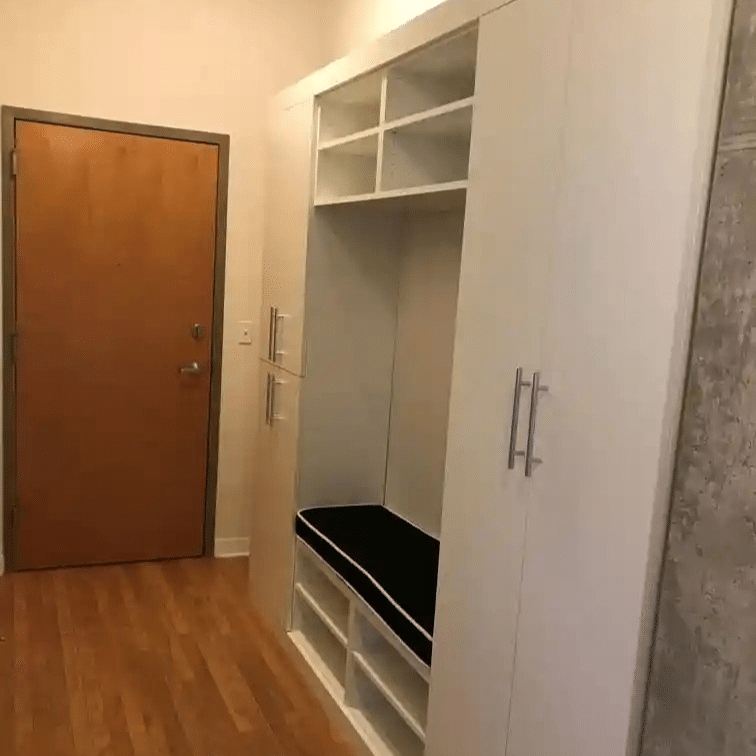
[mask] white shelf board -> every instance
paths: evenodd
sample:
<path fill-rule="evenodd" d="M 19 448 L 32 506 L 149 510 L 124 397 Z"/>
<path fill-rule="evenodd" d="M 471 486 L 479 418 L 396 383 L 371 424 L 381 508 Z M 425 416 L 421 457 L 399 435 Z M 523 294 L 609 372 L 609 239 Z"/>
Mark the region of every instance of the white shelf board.
<path fill-rule="evenodd" d="M 387 122 L 382 125 L 337 138 L 321 142 L 318 147 L 319 152 L 330 150 L 353 154 L 372 154 L 372 143 L 366 140 L 377 135 L 382 131 L 407 130 L 408 132 L 434 136 L 448 136 L 463 135 L 470 132 L 474 96 Z M 431 120 L 457 113 L 457 118 L 450 117 L 439 122 Z M 427 126 L 423 126 L 424 121 L 430 121 Z"/>
<path fill-rule="evenodd" d="M 463 209 L 465 205 L 468 180 L 413 187 L 347 196 L 323 198 L 316 199 L 315 206 L 322 207 L 363 204 L 399 210 L 446 210 Z"/>
<path fill-rule="evenodd" d="M 349 717 L 362 736 L 367 745 L 376 756 L 415 756 L 419 751 L 414 752 L 408 749 L 398 749 L 391 743 L 387 741 L 383 734 L 379 732 L 367 716 L 358 708 L 345 708 Z"/>
<path fill-rule="evenodd" d="M 460 136 L 471 134 L 472 112 L 475 97 L 467 98 L 391 121 L 384 124 L 383 129 L 387 131 L 403 131 L 431 136 Z"/>
<path fill-rule="evenodd" d="M 345 690 L 344 685 L 335 676 L 307 638 L 301 630 L 295 630 L 290 633 L 291 640 L 312 668 L 320 681 L 336 701 L 343 705 Z"/>
<path fill-rule="evenodd" d="M 360 141 L 379 135 L 380 128 L 376 126 L 365 130 L 327 141 L 321 142 L 318 148 L 319 152 L 330 150 L 345 152 L 349 152 L 349 154 L 371 154 L 375 150 L 368 151 L 368 143 Z M 349 145 L 354 142 L 358 143 L 355 149 L 364 150 L 360 152 L 350 152 Z M 374 143 L 370 142 L 371 147 Z"/>
<path fill-rule="evenodd" d="M 334 601 L 332 604 L 324 595 L 316 599 L 308 589 L 300 583 L 295 584 L 295 590 L 299 595 L 310 607 L 318 616 L 328 629 L 345 648 L 348 642 L 346 632 L 339 626 L 336 617 L 339 613 Z"/>
<path fill-rule="evenodd" d="M 379 128 L 375 127 L 358 133 L 353 135 L 332 140 L 319 148 L 319 154 L 360 156 L 377 157 L 379 136 Z"/>
<path fill-rule="evenodd" d="M 428 695 L 428 685 L 402 661 L 401 666 L 389 655 L 375 655 L 369 660 L 362 653 L 354 652 L 354 659 L 378 689 L 407 724 L 421 740 L 425 741 L 425 730 L 421 722 L 421 711 L 427 707 Z M 413 676 L 418 681 L 416 686 L 409 676 Z M 420 686 L 424 686 L 424 696 Z"/>

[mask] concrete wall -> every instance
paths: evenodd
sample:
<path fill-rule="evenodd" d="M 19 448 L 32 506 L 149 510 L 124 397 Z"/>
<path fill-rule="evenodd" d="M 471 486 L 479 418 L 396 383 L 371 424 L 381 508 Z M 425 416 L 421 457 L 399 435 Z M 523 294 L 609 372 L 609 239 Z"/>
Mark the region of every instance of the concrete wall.
<path fill-rule="evenodd" d="M 690 368 L 679 449 L 643 740 L 642 756 L 737 756 L 756 753 L 756 477 L 756 0 L 737 0 L 723 118 L 701 275 Z"/>

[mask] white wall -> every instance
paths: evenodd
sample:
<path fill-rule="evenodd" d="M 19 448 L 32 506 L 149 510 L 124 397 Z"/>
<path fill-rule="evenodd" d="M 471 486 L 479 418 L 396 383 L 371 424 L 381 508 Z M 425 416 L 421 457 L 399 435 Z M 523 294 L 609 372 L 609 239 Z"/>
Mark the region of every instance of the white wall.
<path fill-rule="evenodd" d="M 341 55 L 354 48 L 378 37 L 402 25 L 433 7 L 441 4 L 441 0 L 349 0 L 340 15 L 336 30 L 336 43 Z"/>
<path fill-rule="evenodd" d="M 231 135 L 227 268 L 226 326 L 217 521 L 217 534 L 221 539 L 247 536 L 253 457 L 253 432 L 256 415 L 255 373 L 258 346 L 236 346 L 234 322 L 257 319 L 259 306 L 264 155 L 262 133 L 266 119 L 266 102 L 274 92 L 333 58 L 332 36 L 337 0 L 25 0 L 0 0 L 0 103 L 112 119 L 227 133 Z"/>

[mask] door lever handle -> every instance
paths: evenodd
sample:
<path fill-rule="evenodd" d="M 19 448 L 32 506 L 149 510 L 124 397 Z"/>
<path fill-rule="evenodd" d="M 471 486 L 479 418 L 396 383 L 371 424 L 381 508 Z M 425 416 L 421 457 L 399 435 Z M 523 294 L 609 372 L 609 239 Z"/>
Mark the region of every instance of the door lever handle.
<path fill-rule="evenodd" d="M 198 362 L 194 362 L 187 366 L 182 366 L 179 370 L 180 374 L 191 375 L 198 375 L 202 373 L 202 368 Z"/>

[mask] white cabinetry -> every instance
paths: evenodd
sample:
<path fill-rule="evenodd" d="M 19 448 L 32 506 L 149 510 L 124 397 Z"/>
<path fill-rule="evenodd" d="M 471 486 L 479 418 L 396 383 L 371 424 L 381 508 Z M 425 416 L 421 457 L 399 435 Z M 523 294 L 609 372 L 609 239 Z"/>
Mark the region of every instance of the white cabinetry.
<path fill-rule="evenodd" d="M 258 383 L 258 397 L 260 412 L 257 435 L 256 460 L 259 472 L 255 479 L 255 494 L 250 542 L 250 588 L 253 601 L 271 624 L 281 627 L 288 623 L 294 552 L 292 526 L 295 510 L 300 379 L 265 362 L 261 362 Z"/>
<path fill-rule="evenodd" d="M 528 379 L 544 365 L 543 339 L 547 313 L 547 284 L 554 250 L 559 161 L 562 142 L 571 4 L 530 1 L 510 4 L 482 18 L 480 26 L 475 111 L 457 321 L 446 468 L 432 681 L 428 756 L 455 756 L 462 753 L 493 754 L 505 753 L 527 511 L 532 498 L 532 479 L 526 478 L 520 456 L 509 470 L 508 459 L 516 372 L 521 367 Z M 530 394 L 527 386 L 521 390 L 516 451 L 527 449 Z"/>
<path fill-rule="evenodd" d="M 302 375 L 303 319 L 306 252 L 310 212 L 313 123 L 313 103 L 311 99 L 287 108 L 273 111 L 269 129 L 264 249 L 262 277 L 262 300 L 260 340 L 260 358 L 283 368 L 292 374 Z"/>
<path fill-rule="evenodd" d="M 728 2 L 617 2 L 579 0 L 572 40 L 556 237 L 558 245 L 549 279 L 549 308 L 542 369 L 550 388 L 539 413 L 539 451 L 545 462 L 533 479 L 519 627 L 508 756 L 601 756 L 637 753 L 635 721 L 642 709 L 658 567 L 667 516 L 696 271 L 708 190 L 729 17 Z M 666 31 L 673 29 L 684 45 L 671 44 Z"/>
<path fill-rule="evenodd" d="M 647 662 L 643 649 L 655 588 L 654 555 L 661 543 L 684 375 L 686 342 L 717 113 L 727 16 L 718 0 L 620 0 L 511 0 L 451 0 L 387 37 L 299 83 L 278 98 L 273 128 L 265 257 L 260 441 L 251 551 L 252 598 L 267 620 L 313 671 L 313 683 L 370 752 L 395 756 L 623 756 L 637 729 Z M 379 502 L 441 540 L 432 665 L 426 667 L 328 566 L 294 539 L 293 519 L 301 507 Z M 686 44 L 672 43 L 670 29 Z"/>

